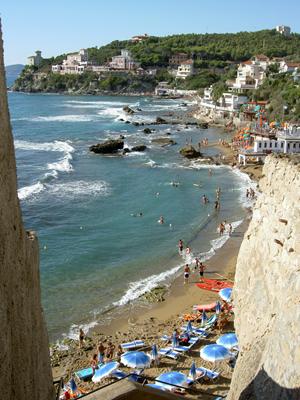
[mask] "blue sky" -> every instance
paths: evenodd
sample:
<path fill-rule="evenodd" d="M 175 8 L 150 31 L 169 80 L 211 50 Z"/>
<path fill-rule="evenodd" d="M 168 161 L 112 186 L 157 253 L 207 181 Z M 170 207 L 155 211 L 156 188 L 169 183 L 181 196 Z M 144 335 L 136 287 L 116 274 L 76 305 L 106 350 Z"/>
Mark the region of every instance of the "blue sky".
<path fill-rule="evenodd" d="M 279 24 L 290 25 L 293 32 L 300 32 L 300 0 L 294 0 L 135 0 L 6 0 L 1 0 L 0 7 L 5 49 L 5 64 L 26 63 L 26 57 L 34 53 L 36 49 L 42 50 L 45 57 L 73 51 L 81 48 L 102 45 L 116 39 L 126 39 L 136 34 L 144 33 L 161 36 L 178 33 L 199 33 L 251 31 L 272 28 Z"/>

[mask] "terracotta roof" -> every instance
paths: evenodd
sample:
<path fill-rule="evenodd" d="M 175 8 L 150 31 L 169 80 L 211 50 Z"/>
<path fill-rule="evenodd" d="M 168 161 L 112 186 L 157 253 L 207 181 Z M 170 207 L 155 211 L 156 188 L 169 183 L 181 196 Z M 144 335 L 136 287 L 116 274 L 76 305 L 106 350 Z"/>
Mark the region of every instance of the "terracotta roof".
<path fill-rule="evenodd" d="M 292 62 L 286 62 L 286 65 L 289 67 L 300 67 L 300 63 Z"/>
<path fill-rule="evenodd" d="M 186 61 L 182 61 L 181 64 L 182 65 L 192 65 L 193 64 L 193 60 L 184 60 Z"/>
<path fill-rule="evenodd" d="M 252 61 L 250 60 L 248 60 L 243 62 L 242 61 L 241 65 L 251 65 L 252 63 Z"/>
<path fill-rule="evenodd" d="M 260 55 L 255 55 L 255 58 L 260 61 L 268 61 L 269 59 L 268 57 L 262 54 L 258 54 Z"/>

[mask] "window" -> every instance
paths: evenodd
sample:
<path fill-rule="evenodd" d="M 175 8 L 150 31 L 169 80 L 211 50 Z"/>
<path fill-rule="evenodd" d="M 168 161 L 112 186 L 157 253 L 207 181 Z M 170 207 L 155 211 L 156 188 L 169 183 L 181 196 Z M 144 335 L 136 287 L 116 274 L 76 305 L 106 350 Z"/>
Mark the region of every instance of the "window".
<path fill-rule="evenodd" d="M 289 142 L 287 147 L 288 147 L 289 150 L 290 148 L 290 144 Z"/>
<path fill-rule="evenodd" d="M 270 142 L 270 148 L 272 148 L 272 142 Z"/>
<path fill-rule="evenodd" d="M 284 143 L 282 141 L 281 143 L 281 148 L 285 147 L 284 146 Z"/>
<path fill-rule="evenodd" d="M 259 148 L 263 147 L 262 146 L 262 143 L 260 141 L 259 143 Z"/>
<path fill-rule="evenodd" d="M 265 141 L 264 146 L 265 149 L 267 147 L 267 143 Z"/>
<path fill-rule="evenodd" d="M 274 145 L 275 148 L 277 148 L 277 142 L 275 142 Z"/>
<path fill-rule="evenodd" d="M 293 148 L 296 148 L 296 143 L 294 143 L 293 146 Z"/>

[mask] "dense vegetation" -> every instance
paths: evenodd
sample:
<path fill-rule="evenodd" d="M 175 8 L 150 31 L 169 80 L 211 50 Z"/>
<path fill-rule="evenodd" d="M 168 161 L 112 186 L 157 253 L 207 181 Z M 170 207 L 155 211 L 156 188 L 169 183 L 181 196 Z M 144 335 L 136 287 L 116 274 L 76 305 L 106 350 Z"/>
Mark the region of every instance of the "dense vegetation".
<path fill-rule="evenodd" d="M 300 90 L 299 83 L 294 82 L 293 76 L 287 72 L 286 74 L 270 75 L 257 90 L 252 92 L 252 98 L 255 100 L 265 100 L 270 101 L 267 110 L 269 120 L 282 120 L 282 119 L 294 121 L 300 121 Z"/>
<path fill-rule="evenodd" d="M 130 50 L 135 60 L 141 62 L 142 67 L 155 67 L 159 69 L 156 78 L 126 76 L 119 74 L 107 74 L 99 80 L 94 74 L 88 73 L 78 76 L 61 76 L 51 73 L 41 81 L 42 90 L 50 91 L 82 88 L 86 90 L 92 86 L 99 90 L 124 91 L 127 85 L 127 91 L 135 91 L 139 92 L 152 90 L 157 82 L 166 81 L 180 89 L 190 89 L 197 90 L 214 84 L 214 98 L 218 96 L 226 86 L 225 81 L 235 77 L 237 64 L 257 54 L 264 54 L 270 57 L 286 57 L 295 61 L 300 60 L 300 34 L 293 34 L 289 37 L 285 37 L 273 30 L 264 30 L 256 32 L 241 32 L 234 34 L 186 34 L 163 37 L 151 37 L 137 44 L 130 41 L 114 41 L 104 46 L 89 48 L 88 53 L 89 59 L 101 65 L 107 63 L 112 56 L 120 54 L 121 48 Z M 193 59 L 196 70 L 196 74 L 184 80 L 177 80 L 167 70 L 169 58 L 177 52 L 183 52 Z M 49 73 L 51 64 L 59 63 L 67 56 L 64 54 L 57 57 L 44 60 L 37 71 Z M 24 91 L 24 83 L 30 82 L 31 76 L 25 71 L 17 82 L 15 88 Z"/>

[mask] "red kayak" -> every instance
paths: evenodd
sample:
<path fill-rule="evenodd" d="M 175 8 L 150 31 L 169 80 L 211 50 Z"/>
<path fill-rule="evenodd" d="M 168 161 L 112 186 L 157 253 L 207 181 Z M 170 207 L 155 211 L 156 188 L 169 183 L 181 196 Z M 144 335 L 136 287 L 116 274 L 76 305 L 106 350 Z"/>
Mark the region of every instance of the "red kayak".
<path fill-rule="evenodd" d="M 211 291 L 218 292 L 222 289 L 225 288 L 231 288 L 233 287 L 233 283 L 227 281 L 210 279 L 203 278 L 203 282 L 195 284 L 199 287 L 199 288 Z"/>

